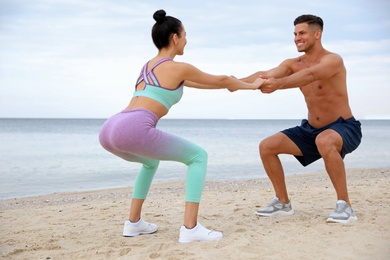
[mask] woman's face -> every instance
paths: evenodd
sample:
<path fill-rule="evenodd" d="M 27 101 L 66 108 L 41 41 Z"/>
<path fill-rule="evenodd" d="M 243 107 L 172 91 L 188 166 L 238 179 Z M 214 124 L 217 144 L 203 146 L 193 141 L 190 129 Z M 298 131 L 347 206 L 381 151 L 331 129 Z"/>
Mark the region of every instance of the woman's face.
<path fill-rule="evenodd" d="M 179 36 L 178 34 L 178 40 L 177 45 L 178 55 L 183 55 L 184 53 L 184 48 L 186 45 L 187 44 L 186 33 L 184 26 L 182 26 L 182 30 L 181 31 Z"/>

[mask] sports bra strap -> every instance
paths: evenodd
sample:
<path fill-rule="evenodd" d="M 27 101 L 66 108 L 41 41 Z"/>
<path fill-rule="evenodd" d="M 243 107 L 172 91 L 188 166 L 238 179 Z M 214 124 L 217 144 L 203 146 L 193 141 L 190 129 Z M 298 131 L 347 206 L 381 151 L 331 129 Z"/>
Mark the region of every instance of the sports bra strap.
<path fill-rule="evenodd" d="M 145 84 L 150 84 L 148 79 L 148 75 L 150 72 L 150 70 L 148 74 L 146 71 L 146 70 L 148 63 L 146 63 L 143 68 L 142 73 L 143 77 L 142 77 L 145 82 Z"/>
<path fill-rule="evenodd" d="M 145 83 L 150 85 L 149 78 L 148 80 L 148 76 L 149 74 L 151 78 L 154 84 L 154 85 L 159 86 L 158 81 L 156 77 L 153 72 L 154 68 L 164 62 L 172 59 L 167 57 L 160 60 L 153 65 L 152 68 L 150 68 L 148 72 L 146 71 L 147 67 L 147 66 L 149 62 L 144 65 L 143 70 L 143 78 L 145 82 Z"/>
<path fill-rule="evenodd" d="M 165 58 L 164 58 L 154 64 L 153 66 L 149 71 L 149 72 L 153 70 L 155 67 L 164 62 L 169 60 L 173 60 L 171 58 L 167 57 Z M 145 69 L 146 71 L 146 66 Z"/>
<path fill-rule="evenodd" d="M 143 67 L 137 80 L 135 87 L 144 80 L 146 85 L 151 85 L 148 78 L 148 75 L 150 75 L 150 77 L 153 81 L 154 85 L 159 86 L 158 80 L 157 79 L 153 72 L 154 68 L 160 64 L 166 61 L 172 60 L 171 58 L 167 57 L 160 60 L 154 64 L 152 68 L 148 71 L 146 71 L 146 70 L 149 63 L 148 61 Z"/>

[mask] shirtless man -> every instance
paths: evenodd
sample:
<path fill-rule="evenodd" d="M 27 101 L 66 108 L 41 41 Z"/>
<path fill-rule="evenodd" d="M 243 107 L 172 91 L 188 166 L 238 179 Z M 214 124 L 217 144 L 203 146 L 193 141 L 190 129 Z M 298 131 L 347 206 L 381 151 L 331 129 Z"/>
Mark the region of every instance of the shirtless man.
<path fill-rule="evenodd" d="M 346 70 L 341 57 L 323 48 L 321 41 L 323 29 L 323 22 L 321 18 L 313 15 L 302 15 L 295 19 L 294 39 L 298 52 L 303 52 L 303 56 L 283 61 L 278 67 L 265 71 L 260 71 L 243 79 L 247 82 L 251 82 L 260 75 L 267 79 L 260 88 L 263 93 L 270 93 L 282 89 L 299 88 L 304 96 L 308 111 L 308 119 L 303 119 L 301 125 L 279 132 L 263 140 L 259 145 L 260 155 L 265 170 L 273 185 L 275 192 L 275 198 L 267 207 L 256 210 L 256 214 L 263 216 L 290 215 L 294 214 L 287 192 L 282 164 L 278 156 L 280 154 L 292 154 L 304 167 L 322 157 L 328 174 L 337 194 L 336 210 L 328 217 L 327 222 L 346 223 L 357 220 L 348 196 L 346 173 L 343 159 L 346 154 L 350 153 L 358 147 L 361 141 L 361 123 L 354 118 L 349 105 L 346 82 Z"/>

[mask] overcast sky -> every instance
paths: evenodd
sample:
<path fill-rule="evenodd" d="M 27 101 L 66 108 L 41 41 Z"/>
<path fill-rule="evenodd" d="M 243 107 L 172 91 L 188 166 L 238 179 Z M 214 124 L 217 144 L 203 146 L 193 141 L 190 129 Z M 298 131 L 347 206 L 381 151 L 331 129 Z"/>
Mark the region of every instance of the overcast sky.
<path fill-rule="evenodd" d="M 279 0 L 275 1 L 199 0 L 195 1 L 69 0 L 0 0 L 0 117 L 37 118 L 106 118 L 126 107 L 132 95 L 136 79 L 142 66 L 158 53 L 149 35 L 154 22 L 152 15 L 156 10 L 163 9 L 170 15 L 179 18 L 186 28 L 188 43 L 183 56 L 177 56 L 176 60 L 190 63 L 211 74 L 223 74 L 244 77 L 257 71 L 269 69 L 278 65 L 285 59 L 299 56 L 293 41 L 293 21 L 297 16 L 308 13 L 320 16 L 324 19 L 323 47 L 342 56 L 347 69 L 350 104 L 357 119 L 390 119 L 390 0 L 308 1 Z M 226 90 L 199 90 L 186 88 L 181 102 L 172 108 L 166 118 L 284 119 L 306 118 L 307 114 L 305 103 L 299 89 L 282 90 L 269 94 L 263 94 L 259 91 L 239 91 L 232 94 Z"/>

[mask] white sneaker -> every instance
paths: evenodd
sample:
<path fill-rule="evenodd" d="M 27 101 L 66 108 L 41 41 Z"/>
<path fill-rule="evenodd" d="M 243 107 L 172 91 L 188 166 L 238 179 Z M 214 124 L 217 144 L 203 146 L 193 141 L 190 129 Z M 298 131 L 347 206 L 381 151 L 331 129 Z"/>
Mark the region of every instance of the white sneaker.
<path fill-rule="evenodd" d="M 133 223 L 128 220 L 125 221 L 123 231 L 123 236 L 126 237 L 131 237 L 140 235 L 145 234 L 151 234 L 157 231 L 158 228 L 156 224 L 146 222 L 141 218 L 138 222 L 134 223 Z"/>
<path fill-rule="evenodd" d="M 185 243 L 195 241 L 201 241 L 205 242 L 210 241 L 219 240 L 224 236 L 221 232 L 209 230 L 203 226 L 198 222 L 196 226 L 192 229 L 188 229 L 184 226 L 181 226 L 180 230 L 179 241 L 181 243 Z"/>

